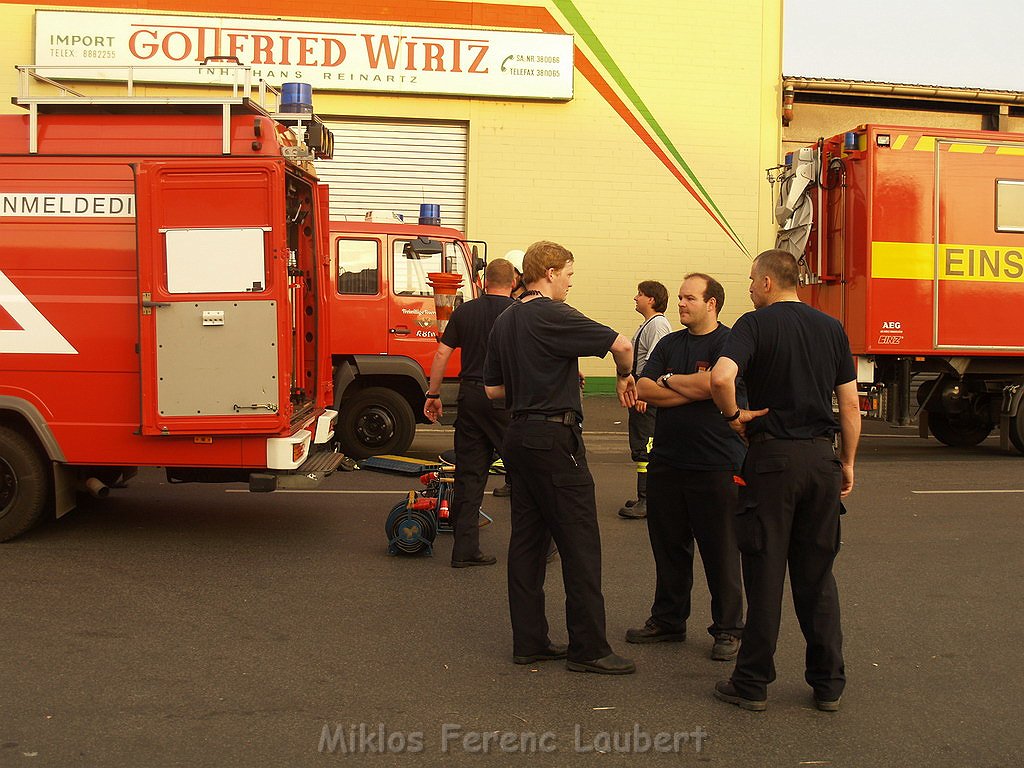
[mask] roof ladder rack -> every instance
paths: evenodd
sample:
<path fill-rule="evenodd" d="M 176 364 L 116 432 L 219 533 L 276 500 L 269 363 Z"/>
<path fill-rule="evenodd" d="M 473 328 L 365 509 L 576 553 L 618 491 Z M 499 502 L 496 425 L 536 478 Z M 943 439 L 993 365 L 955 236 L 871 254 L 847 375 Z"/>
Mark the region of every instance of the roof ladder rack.
<path fill-rule="evenodd" d="M 230 119 L 232 107 L 253 104 L 269 114 L 278 110 L 276 103 L 271 110 L 266 103 L 269 96 L 279 100 L 279 92 L 260 81 L 259 102 L 250 102 L 253 90 L 251 68 L 240 64 L 235 57 L 210 57 L 197 66 L 49 66 L 16 66 L 19 73 L 19 95 L 11 99 L 13 103 L 29 110 L 29 154 L 38 154 L 38 116 L 40 112 L 55 112 L 92 106 L 110 109 L 126 109 L 152 107 L 165 107 L 195 111 L 220 110 L 222 118 L 222 154 L 231 155 Z M 208 70 L 208 66 L 215 66 L 223 73 L 232 75 L 230 96 L 203 98 L 192 96 L 136 95 L 136 84 L 164 84 L 168 76 L 155 76 L 155 71 L 178 73 L 178 78 L 170 78 L 184 85 L 194 85 L 199 78 L 182 78 L 183 73 L 192 72 L 199 74 Z M 56 77 L 71 79 L 99 79 L 105 90 L 99 95 L 91 96 L 58 81 Z M 110 93 L 110 84 L 122 83 L 126 89 L 119 95 Z M 41 95 L 32 92 L 41 86 L 47 90 Z"/>

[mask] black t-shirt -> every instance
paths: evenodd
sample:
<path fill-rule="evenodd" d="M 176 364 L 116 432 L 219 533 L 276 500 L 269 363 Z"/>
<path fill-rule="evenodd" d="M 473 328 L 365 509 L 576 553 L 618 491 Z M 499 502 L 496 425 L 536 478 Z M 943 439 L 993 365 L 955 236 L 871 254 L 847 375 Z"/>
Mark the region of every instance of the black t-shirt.
<path fill-rule="evenodd" d="M 735 361 L 745 380 L 750 409 L 770 408 L 768 414 L 751 422 L 747 427 L 748 436 L 766 431 L 774 437 L 801 439 L 833 435 L 840 430 L 832 409 L 832 394 L 836 386 L 856 380 L 856 373 L 845 331 L 837 320 L 800 302 L 783 301 L 769 305 L 743 315 L 736 323 L 722 355 Z"/>
<path fill-rule="evenodd" d="M 526 413 L 555 415 L 572 409 L 582 419 L 578 357 L 583 356 L 605 357 L 618 335 L 615 330 L 591 320 L 570 306 L 543 296 L 526 302 L 515 303 L 496 319 L 488 344 L 488 354 L 484 369 L 484 384 L 490 386 L 505 386 L 506 402 L 514 417 Z"/>
<path fill-rule="evenodd" d="M 440 341 L 449 347 L 462 349 L 460 378 L 482 380 L 487 340 L 495 319 L 514 302 L 510 297 L 491 294 L 484 294 L 477 298 L 462 304 L 454 310 Z"/>
<path fill-rule="evenodd" d="M 704 400 L 673 407 L 659 407 L 657 411 L 652 454 L 653 459 L 683 470 L 739 470 L 746 451 L 741 440 L 725 421 L 711 399 Z M 720 355 L 730 334 L 730 328 L 720 323 L 715 331 L 702 335 L 693 335 L 686 329 L 669 334 L 659 341 L 648 359 L 642 378 L 654 380 L 666 373 L 691 374 L 710 370 Z"/>

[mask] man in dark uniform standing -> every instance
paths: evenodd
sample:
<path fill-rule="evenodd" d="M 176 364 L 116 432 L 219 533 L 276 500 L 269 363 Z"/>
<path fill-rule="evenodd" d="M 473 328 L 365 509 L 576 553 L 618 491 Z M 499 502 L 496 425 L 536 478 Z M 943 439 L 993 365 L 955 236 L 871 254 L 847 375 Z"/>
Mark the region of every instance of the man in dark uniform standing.
<path fill-rule="evenodd" d="M 627 630 L 626 639 L 631 643 L 680 642 L 686 639 L 686 623 L 690 615 L 695 539 L 699 549 L 711 597 L 712 624 L 707 630 L 715 639 L 710 658 L 723 662 L 736 658 L 743 626 L 743 607 L 740 557 L 733 528 L 738 496 L 733 477 L 739 470 L 746 450 L 742 440 L 725 424 L 711 399 L 711 370 L 729 337 L 730 329 L 717 319 L 726 295 L 720 283 L 706 274 L 694 273 L 686 275 L 678 294 L 679 319 L 686 329 L 666 335 L 655 347 L 638 382 L 638 397 L 658 407 L 654 443 L 648 474 L 648 530 L 656 565 L 656 589 L 650 617 L 643 627 Z"/>
<path fill-rule="evenodd" d="M 509 296 L 515 281 L 514 265 L 504 259 L 495 259 L 488 264 L 485 274 L 485 294 L 456 308 L 442 335 L 432 364 L 430 381 L 424 407 L 424 415 L 435 423 L 443 412 L 439 391 L 448 361 L 455 348 L 462 348 L 460 382 L 454 442 L 456 461 L 454 493 L 454 538 L 451 565 L 456 568 L 493 565 L 497 558 L 480 552 L 478 519 L 493 453 L 501 448 L 508 422 L 508 415 L 503 402 L 490 400 L 483 389 L 483 370 L 488 336 L 496 318 L 514 302 Z"/>
<path fill-rule="evenodd" d="M 523 270 L 527 291 L 493 325 L 483 379 L 489 397 L 506 398 L 512 417 L 501 454 L 514 479 L 511 500 L 512 529 L 508 561 L 509 602 L 513 636 L 513 661 L 519 664 L 566 658 L 569 671 L 626 674 L 636 671 L 633 662 L 614 654 L 606 639 L 604 599 L 601 590 L 601 551 L 594 482 L 588 467 L 582 433 L 579 356 L 603 356 L 611 351 L 617 367 L 617 395 L 625 408 L 637 401 L 632 374 L 632 344 L 610 327 L 596 323 L 564 303 L 572 282 L 575 261 L 572 253 L 558 244 L 541 241 L 530 246 L 525 255 Z M 549 536 L 553 538 L 561 555 L 569 646 L 553 645 L 548 634 L 543 585 Z"/>
<path fill-rule="evenodd" d="M 724 418 L 750 445 L 742 471 L 741 506 L 737 520 L 737 537 L 742 556 L 748 611 L 743 641 L 731 679 L 716 684 L 715 697 L 749 710 L 762 712 L 767 706 L 767 685 L 775 679 L 774 654 L 778 637 L 784 581 L 788 564 L 794 607 L 807 645 L 805 679 L 812 688 L 816 707 L 824 711 L 838 711 L 845 684 L 839 599 L 832 567 L 840 545 L 841 499 L 853 490 L 855 454 L 861 431 L 855 369 L 846 335 L 839 321 L 800 302 L 797 295 L 798 271 L 796 260 L 785 250 L 761 252 L 752 265 L 750 294 L 755 310 L 740 317 L 712 374 L 712 395 Z M 736 402 L 736 375 L 743 376 L 751 410 L 741 409 Z M 842 438 L 839 456 L 834 452 L 833 437 L 838 430 Z M 839 424 L 832 413 L 832 393 L 838 401 Z"/>

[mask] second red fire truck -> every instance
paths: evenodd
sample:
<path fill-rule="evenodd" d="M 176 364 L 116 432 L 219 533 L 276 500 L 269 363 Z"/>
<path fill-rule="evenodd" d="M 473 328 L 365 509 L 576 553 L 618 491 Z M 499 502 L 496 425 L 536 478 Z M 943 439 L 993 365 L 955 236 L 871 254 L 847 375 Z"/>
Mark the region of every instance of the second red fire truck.
<path fill-rule="evenodd" d="M 480 293 L 479 278 L 486 256 L 485 244 L 468 242 L 458 230 L 440 226 L 436 218 L 407 224 L 392 213 L 370 212 L 366 221 L 331 221 L 330 250 L 333 283 L 329 301 L 332 358 L 335 372 L 335 409 L 340 413 L 337 437 L 341 451 L 355 458 L 405 452 L 413 439 L 417 422 L 426 422 L 422 409 L 433 357 L 437 350 L 435 306 L 427 275 L 440 271 L 458 274 L 462 279 L 458 300 L 470 300 Z M 441 390 L 448 422 L 454 413 L 456 385 L 451 377 Z M 449 361 L 446 376 L 457 377 L 460 362 L 457 350 Z"/>
<path fill-rule="evenodd" d="M 782 181 L 776 214 L 780 229 L 778 244 L 798 256 L 803 274 L 802 298 L 844 322 L 856 358 L 863 411 L 898 424 L 909 424 L 916 415 L 921 431 L 952 447 L 977 445 L 998 427 L 1003 445 L 1024 452 L 1024 327 L 1018 318 L 1024 301 L 1024 134 L 878 125 L 864 125 L 793 153 L 786 165 L 769 171 L 772 181 Z"/>

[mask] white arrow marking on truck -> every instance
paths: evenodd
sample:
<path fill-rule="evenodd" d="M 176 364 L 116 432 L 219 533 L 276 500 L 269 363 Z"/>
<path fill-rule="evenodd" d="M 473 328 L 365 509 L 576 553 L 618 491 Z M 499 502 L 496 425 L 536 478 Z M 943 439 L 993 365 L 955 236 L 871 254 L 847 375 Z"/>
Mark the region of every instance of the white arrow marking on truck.
<path fill-rule="evenodd" d="M 78 352 L 39 311 L 2 271 L 0 271 L 0 305 L 20 327 L 19 329 L 0 330 L 0 353 L 49 354 L 78 354 Z"/>

